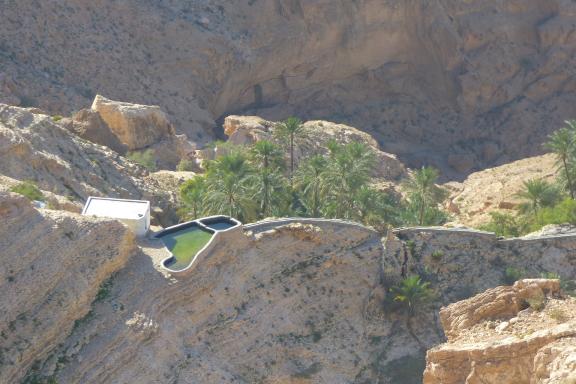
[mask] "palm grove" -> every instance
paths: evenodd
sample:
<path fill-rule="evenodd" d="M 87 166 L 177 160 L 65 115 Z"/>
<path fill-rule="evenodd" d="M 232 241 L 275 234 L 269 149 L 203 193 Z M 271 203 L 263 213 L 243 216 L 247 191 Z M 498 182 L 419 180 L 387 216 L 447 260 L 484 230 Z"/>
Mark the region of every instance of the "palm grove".
<path fill-rule="evenodd" d="M 238 218 L 242 221 L 248 222 L 267 217 L 293 216 L 334 218 L 358 221 L 379 229 L 389 226 L 410 225 L 433 225 L 443 223 L 448 216 L 438 206 L 446 197 L 446 192 L 435 184 L 439 175 L 435 169 L 427 167 L 414 171 L 403 183 L 403 196 L 375 187 L 373 176 L 376 165 L 376 158 L 371 148 L 363 143 L 353 142 L 343 145 L 331 140 L 323 152 L 313 153 L 296 161 L 295 154 L 299 144 L 307 135 L 304 125 L 296 118 L 290 118 L 275 127 L 272 139 L 259 141 L 249 147 L 225 144 L 224 154 L 205 164 L 206 172 L 184 183 L 181 188 L 181 197 L 184 205 L 182 212 L 184 216 L 197 217 L 205 215 L 224 214 Z"/>
<path fill-rule="evenodd" d="M 558 171 L 558 177 L 553 183 L 542 179 L 534 179 L 525 181 L 522 190 L 517 193 L 517 197 L 524 201 L 518 207 L 518 214 L 514 215 L 502 213 L 492 213 L 492 219 L 490 223 L 482 227 L 482 229 L 490 230 L 502 236 L 517 236 L 537 230 L 548 224 L 576 224 L 576 203 L 574 199 L 576 195 L 576 121 L 567 121 L 566 126 L 554 132 L 548 137 L 548 141 L 544 144 L 545 148 L 551 151 L 556 155 Z"/>

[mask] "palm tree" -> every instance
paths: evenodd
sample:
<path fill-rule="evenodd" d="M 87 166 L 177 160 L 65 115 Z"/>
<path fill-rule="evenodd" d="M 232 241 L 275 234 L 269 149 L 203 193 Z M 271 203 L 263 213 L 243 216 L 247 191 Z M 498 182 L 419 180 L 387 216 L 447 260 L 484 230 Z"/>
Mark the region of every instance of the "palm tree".
<path fill-rule="evenodd" d="M 519 207 L 523 211 L 532 211 L 535 216 L 540 208 L 553 206 L 560 199 L 560 195 L 555 187 L 547 181 L 540 179 L 531 179 L 523 183 L 523 189 L 515 195 L 529 201 Z"/>
<path fill-rule="evenodd" d="M 429 207 L 436 206 L 446 198 L 447 192 L 436 185 L 439 173 L 435 168 L 429 167 L 422 167 L 421 169 L 415 170 L 403 184 L 403 188 L 408 194 L 410 200 L 418 205 L 418 225 L 424 225 L 425 221 L 425 213 Z"/>
<path fill-rule="evenodd" d="M 412 275 L 405 278 L 397 285 L 392 287 L 390 291 L 394 302 L 401 304 L 407 315 L 406 320 L 406 326 L 409 333 L 422 349 L 426 349 L 426 346 L 421 342 L 412 326 L 412 319 L 417 315 L 424 312 L 425 309 L 432 303 L 436 296 L 434 291 L 430 287 L 430 283 L 422 281 L 419 275 Z"/>
<path fill-rule="evenodd" d="M 244 221 L 248 221 L 255 218 L 256 205 L 253 198 L 253 192 L 250 187 L 249 177 L 253 172 L 248 162 L 245 154 L 241 152 L 231 152 L 209 163 L 207 167 L 206 195 L 205 202 L 207 210 L 214 213 L 223 213 L 233 217 L 237 217 Z"/>
<path fill-rule="evenodd" d="M 274 133 L 282 140 L 287 141 L 289 149 L 290 157 L 290 181 L 292 186 L 292 180 L 294 172 L 294 152 L 295 140 L 300 136 L 304 135 L 305 131 L 304 127 L 301 120 L 295 117 L 290 117 L 284 121 L 276 126 Z"/>
<path fill-rule="evenodd" d="M 546 147 L 554 152 L 558 158 L 558 162 L 562 165 L 567 184 L 568 190 L 572 199 L 574 199 L 575 195 L 574 186 L 571 177 L 571 171 L 569 168 L 569 158 L 574 155 L 575 149 L 575 143 L 576 121 L 565 121 L 569 128 L 563 128 L 549 135 L 548 141 L 545 145 Z"/>
<path fill-rule="evenodd" d="M 421 310 L 431 302 L 435 297 L 434 292 L 430 287 L 430 282 L 423 282 L 419 275 L 411 275 L 402 280 L 398 285 L 391 288 L 391 292 L 393 296 L 394 301 L 402 304 L 411 316 L 412 315 Z"/>
<path fill-rule="evenodd" d="M 377 229 L 384 229 L 385 226 L 396 223 L 393 205 L 393 198 L 389 193 L 383 192 L 369 186 L 362 186 L 357 192 L 354 198 L 357 217 L 358 221 L 376 228 Z"/>
<path fill-rule="evenodd" d="M 357 191 L 368 183 L 375 163 L 374 155 L 370 148 L 364 144 L 355 142 L 344 145 L 338 145 L 333 142 L 328 144 L 330 151 L 330 160 L 329 165 L 324 173 L 324 178 L 327 191 L 326 199 L 328 203 L 326 207 L 326 213 L 331 217 L 347 219 L 352 219 L 354 215 L 354 199 Z"/>
<path fill-rule="evenodd" d="M 190 209 L 192 214 L 193 218 L 199 217 L 202 211 L 202 203 L 205 196 L 205 178 L 202 176 L 197 176 L 183 183 L 180 188 L 180 195 L 183 202 L 187 209 Z"/>
<path fill-rule="evenodd" d="M 279 170 L 284 168 L 284 160 L 283 155 L 277 145 L 267 140 L 257 141 L 250 151 L 252 163 L 256 167 L 256 172 L 250 177 L 250 181 L 253 185 L 255 190 L 255 197 L 259 198 L 260 216 L 267 217 L 271 215 L 273 208 L 278 208 L 284 205 L 286 187 Z"/>
<path fill-rule="evenodd" d="M 256 165 L 256 167 L 261 168 L 270 168 L 274 169 L 278 168 L 282 169 L 284 166 L 284 161 L 282 153 L 277 145 L 267 140 L 262 140 L 255 143 L 250 152 L 251 156 L 252 163 Z"/>
<path fill-rule="evenodd" d="M 304 206 L 305 206 L 308 215 L 314 217 L 320 217 L 323 197 L 326 191 L 326 187 L 325 183 L 324 174 L 327 168 L 327 159 L 321 155 L 314 155 L 301 164 L 295 175 L 296 187 L 300 192 Z"/>

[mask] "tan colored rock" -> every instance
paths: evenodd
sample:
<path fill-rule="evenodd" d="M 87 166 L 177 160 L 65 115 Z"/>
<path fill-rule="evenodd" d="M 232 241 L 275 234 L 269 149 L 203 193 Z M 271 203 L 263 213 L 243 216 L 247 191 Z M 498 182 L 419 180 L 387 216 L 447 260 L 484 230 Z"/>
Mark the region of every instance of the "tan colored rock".
<path fill-rule="evenodd" d="M 573 342 L 576 332 L 576 299 L 560 297 L 559 280 L 532 279 L 519 281 L 512 287 L 500 287 L 492 289 L 466 300 L 449 305 L 440 311 L 440 317 L 448 338 L 447 342 L 428 351 L 423 383 L 428 384 L 484 383 L 517 384 L 559 383 L 558 378 L 567 379 L 576 360 L 576 352 Z"/>
<path fill-rule="evenodd" d="M 457 206 L 457 210 L 451 210 L 456 213 L 454 222 L 471 226 L 476 226 L 490 221 L 490 212 L 505 212 L 515 214 L 513 210 L 522 200 L 515 195 L 523 188 L 523 183 L 531 179 L 542 179 L 553 183 L 557 175 L 556 157 L 552 153 L 540 156 L 528 158 L 471 174 L 462 182 L 451 182 L 443 185 L 450 191 L 449 204 Z"/>
<path fill-rule="evenodd" d="M 169 220 L 160 221 L 165 225 L 174 224 L 176 219 L 174 205 L 169 195 L 157 186 L 148 185 L 141 178 L 149 174 L 146 170 L 128 161 L 113 151 L 82 139 L 71 133 L 59 124 L 53 121 L 52 117 L 25 109 L 0 104 L 0 174 L 21 181 L 30 180 L 36 183 L 40 189 L 83 203 L 91 195 L 150 200 L 153 206 L 160 206 Z"/>
<path fill-rule="evenodd" d="M 447 155 L 464 147 L 482 161 L 479 167 L 540 154 L 545 136 L 573 115 L 576 86 L 572 74 L 575 45 L 573 34 L 574 4 L 569 0 L 533 0 L 515 1 L 477 0 L 395 1 L 367 0 L 358 4 L 314 0 L 267 2 L 256 8 L 250 1 L 239 4 L 220 0 L 138 4 L 139 17 L 132 18 L 131 8 L 120 2 L 102 8 L 99 3 L 85 2 L 62 8 L 57 0 L 47 0 L 40 6 L 27 2 L 13 2 L 3 9 L 4 21 L 0 27 L 0 36 L 11 36 L 3 43 L 5 62 L 1 70 L 12 83 L 10 99 L 63 115 L 84 107 L 98 92 L 121 99 L 160 105 L 177 127 L 193 141 L 204 145 L 211 138 L 216 119 L 229 114 L 250 113 L 275 121 L 294 114 L 304 119 L 335 119 L 374 134 L 386 152 L 395 153 L 412 167 L 432 163 L 445 169 L 445 175 L 458 173 L 446 164 Z M 498 150 L 486 149 L 486 142 L 497 144 Z"/>
<path fill-rule="evenodd" d="M 80 319 L 88 314 L 93 308 L 91 304 L 99 291 L 101 283 L 124 266 L 135 251 L 134 238 L 130 231 L 119 222 L 82 216 L 61 211 L 34 209 L 27 199 L 19 195 L 0 191 L 0 213 L 2 220 L 0 235 L 1 252 L 0 287 L 3 293 L 0 299 L 0 331 L 2 335 L 2 364 L 0 368 L 0 381 L 4 383 L 20 382 L 25 376 L 35 374 L 33 364 L 39 360 L 47 359 L 55 346 L 64 341 Z"/>
<path fill-rule="evenodd" d="M 61 124 L 79 136 L 90 141 L 107 147 L 123 155 L 127 150 L 127 146 L 123 144 L 102 118 L 98 112 L 90 109 L 82 109 L 73 115 L 71 119 L 62 119 Z"/>
<path fill-rule="evenodd" d="M 134 104 L 110 100 L 98 94 L 94 100 L 91 109 L 99 113 L 102 119 L 110 128 L 123 144 L 127 145 L 129 150 L 136 150 L 148 147 L 174 134 L 174 130 L 167 117 L 159 106 L 155 106 Z"/>

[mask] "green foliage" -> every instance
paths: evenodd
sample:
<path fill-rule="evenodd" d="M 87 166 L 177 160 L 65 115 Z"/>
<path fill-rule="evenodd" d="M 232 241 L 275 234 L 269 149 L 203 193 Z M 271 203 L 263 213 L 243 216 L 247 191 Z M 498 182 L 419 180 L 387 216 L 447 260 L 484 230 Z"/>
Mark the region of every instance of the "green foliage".
<path fill-rule="evenodd" d="M 25 181 L 27 182 L 22 182 L 10 188 L 10 191 L 14 192 L 26 197 L 30 200 L 45 201 L 45 198 L 43 194 L 33 182 Z"/>
<path fill-rule="evenodd" d="M 510 237 L 515 237 L 520 236 L 522 232 L 521 225 L 516 217 L 510 214 L 504 213 L 494 212 L 490 213 L 491 218 L 490 222 L 480 227 L 480 229 L 491 232 L 494 232 L 497 236 Z"/>
<path fill-rule="evenodd" d="M 391 225 L 405 224 L 404 218 L 410 202 L 401 200 L 399 196 L 379 190 L 371 184 L 376 162 L 372 149 L 365 144 L 354 142 L 342 145 L 330 140 L 327 154 L 315 154 L 301 160 L 299 166 L 292 175 L 291 168 L 286 170 L 284 154 L 279 146 L 272 141 L 262 140 L 247 148 L 228 144 L 225 153 L 206 163 L 206 173 L 183 184 L 180 190 L 182 205 L 180 215 L 186 217 L 196 217 L 204 215 L 226 214 L 247 222 L 266 217 L 297 215 L 307 217 L 321 217 L 354 220 L 381 230 Z M 437 205 L 425 207 L 424 212 L 425 222 L 442 223 L 447 216 L 437 208 L 438 196 L 445 194 L 437 187 L 433 185 L 427 195 Z M 290 138 L 291 133 L 298 133 L 301 127 L 291 120 L 277 127 L 276 135 Z"/>
<path fill-rule="evenodd" d="M 294 150 L 297 140 L 305 135 L 305 130 L 301 120 L 295 117 L 290 117 L 276 126 L 274 132 L 275 136 L 281 140 L 287 147 L 289 151 L 290 159 L 290 180 L 292 181 L 293 176 L 295 168 Z"/>
<path fill-rule="evenodd" d="M 206 188 L 205 185 L 205 180 L 204 176 L 195 176 L 195 177 L 183 183 L 180 187 L 180 195 L 183 202 L 183 216 L 190 218 L 198 218 L 203 213 L 203 201 L 205 197 Z"/>
<path fill-rule="evenodd" d="M 510 285 L 514 284 L 516 281 L 522 279 L 526 274 L 526 272 L 522 270 L 512 267 L 507 267 L 504 272 L 503 280 L 505 284 Z"/>
<path fill-rule="evenodd" d="M 541 292 L 537 292 L 531 296 L 526 299 L 526 301 L 530 307 L 531 308 L 536 311 L 540 311 L 544 309 L 546 303 L 546 299 L 543 293 Z"/>
<path fill-rule="evenodd" d="M 445 213 L 438 209 L 438 205 L 444 201 L 448 196 L 448 192 L 444 189 L 437 186 L 436 184 L 439 174 L 437 170 L 431 167 L 423 167 L 413 172 L 408 179 L 404 181 L 403 186 L 404 192 L 408 195 L 408 200 L 404 210 L 404 221 L 410 224 L 419 225 L 435 225 L 440 224 L 448 218 Z"/>
<path fill-rule="evenodd" d="M 133 151 L 128 153 L 127 156 L 128 159 L 146 168 L 150 171 L 155 171 L 157 166 L 155 157 L 154 150 L 148 149 L 141 151 Z"/>
<path fill-rule="evenodd" d="M 416 275 L 411 276 L 407 277 L 390 289 L 390 293 L 393 301 L 401 305 L 401 308 L 412 314 L 425 309 L 436 297 L 435 292 L 430 287 L 430 282 L 423 282 L 420 276 Z"/>
<path fill-rule="evenodd" d="M 194 171 L 195 167 L 195 164 L 193 160 L 185 158 L 182 158 L 176 167 L 177 171 Z"/>
<path fill-rule="evenodd" d="M 444 254 L 444 252 L 440 250 L 436 250 L 432 252 L 431 257 L 434 261 L 439 261 L 443 258 Z"/>
<path fill-rule="evenodd" d="M 52 119 L 55 123 L 56 122 L 60 121 L 63 117 L 60 115 L 54 115 L 53 117 L 52 115 Z"/>
<path fill-rule="evenodd" d="M 536 179 L 524 181 L 522 190 L 515 195 L 528 201 L 528 202 L 521 204 L 519 208 L 522 213 L 530 213 L 537 216 L 539 209 L 547 207 L 553 207 L 560 199 L 560 192 L 556 187 L 544 180 Z"/>

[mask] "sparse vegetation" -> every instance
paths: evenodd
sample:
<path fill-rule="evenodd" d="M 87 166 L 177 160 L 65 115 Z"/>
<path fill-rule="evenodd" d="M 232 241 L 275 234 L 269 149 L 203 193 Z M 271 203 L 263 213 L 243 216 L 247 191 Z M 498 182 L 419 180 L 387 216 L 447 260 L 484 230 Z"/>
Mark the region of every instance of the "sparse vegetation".
<path fill-rule="evenodd" d="M 156 162 L 155 156 L 153 150 L 149 149 L 141 151 L 133 151 L 128 153 L 126 157 L 130 160 L 146 168 L 150 171 L 155 171 L 157 167 Z"/>
<path fill-rule="evenodd" d="M 431 258 L 435 261 L 437 262 L 442 260 L 443 256 L 444 256 L 444 252 L 440 250 L 436 250 L 431 253 Z"/>
<path fill-rule="evenodd" d="M 504 275 L 503 280 L 505 284 L 510 285 L 514 284 L 517 280 L 519 280 L 525 276 L 526 275 L 525 271 L 512 267 L 507 267 L 504 272 Z"/>
<path fill-rule="evenodd" d="M 10 188 L 10 191 L 14 192 L 26 197 L 30 200 L 45 201 L 45 198 L 43 194 L 33 182 L 26 181 L 18 184 Z"/>
<path fill-rule="evenodd" d="M 570 317 L 566 314 L 566 312 L 559 308 L 555 308 L 551 310 L 548 314 L 550 317 L 560 323 L 562 323 L 568 321 Z"/>
<path fill-rule="evenodd" d="M 536 311 L 541 311 L 544 309 L 546 302 L 546 298 L 542 292 L 539 292 L 526 299 L 526 301 L 530 307 L 531 308 Z"/>
<path fill-rule="evenodd" d="M 193 160 L 185 158 L 182 158 L 178 164 L 176 169 L 178 170 L 176 171 L 194 171 L 195 167 Z"/>
<path fill-rule="evenodd" d="M 491 221 L 480 228 L 506 237 L 517 236 L 536 231 L 549 224 L 569 224 L 576 225 L 576 203 L 574 199 L 576 192 L 576 121 L 566 121 L 566 126 L 550 135 L 545 147 L 556 154 L 559 176 L 555 183 L 551 183 L 544 180 L 529 180 L 525 181 L 522 189 L 516 195 L 525 201 L 518 207 L 518 214 L 514 216 L 509 214 L 493 213 Z"/>

